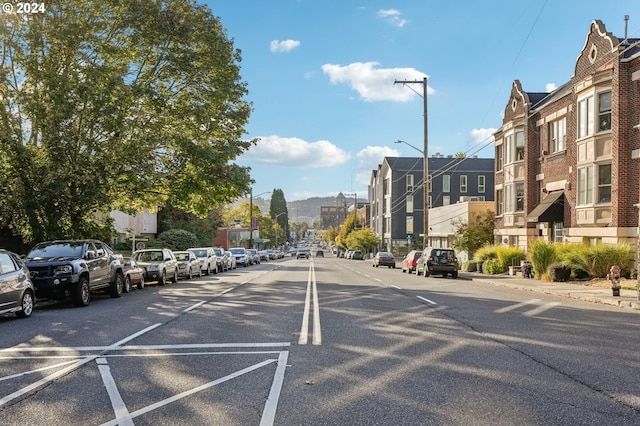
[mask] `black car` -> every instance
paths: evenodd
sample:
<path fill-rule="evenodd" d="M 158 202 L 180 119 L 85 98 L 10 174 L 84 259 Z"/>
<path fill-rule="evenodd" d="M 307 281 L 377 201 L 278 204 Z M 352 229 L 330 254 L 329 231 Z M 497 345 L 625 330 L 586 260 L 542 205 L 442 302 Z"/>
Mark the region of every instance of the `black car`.
<path fill-rule="evenodd" d="M 390 252 L 377 252 L 373 258 L 372 267 L 386 266 L 389 268 L 396 268 L 396 260 L 394 255 Z"/>
<path fill-rule="evenodd" d="M 445 277 L 450 274 L 453 278 L 457 278 L 459 266 L 457 257 L 454 250 L 449 248 L 439 248 L 427 247 L 423 252 L 416 265 L 416 274 L 419 275 L 423 273 L 425 277 L 429 277 L 432 274 L 441 274 Z"/>
<path fill-rule="evenodd" d="M 121 262 L 122 256 L 117 254 L 106 244 L 97 240 L 59 240 L 39 243 L 26 255 L 25 261 L 35 288 L 35 293 L 37 298 L 62 300 L 70 296 L 75 306 L 87 306 L 90 302 L 90 295 L 92 291 L 104 289 L 108 290 L 111 297 L 121 297 L 124 290 L 124 276 Z"/>
<path fill-rule="evenodd" d="M 20 318 L 26 318 L 32 315 L 35 302 L 35 290 L 32 282 L 30 278 L 28 269 L 18 255 L 12 252 L 6 250 L 0 249 L 0 314 L 14 313 Z"/>

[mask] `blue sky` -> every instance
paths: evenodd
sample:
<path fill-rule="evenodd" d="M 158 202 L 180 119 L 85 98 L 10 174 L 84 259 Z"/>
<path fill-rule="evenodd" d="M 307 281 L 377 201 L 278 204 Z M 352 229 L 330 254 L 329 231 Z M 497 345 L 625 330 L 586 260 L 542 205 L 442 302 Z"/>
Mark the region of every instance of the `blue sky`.
<path fill-rule="evenodd" d="M 241 77 L 247 84 L 254 110 L 246 127 L 246 138 L 260 138 L 259 144 L 237 159 L 238 164 L 251 167 L 255 194 L 282 188 L 287 201 L 356 192 L 365 199 L 371 173 L 385 156 L 421 157 L 420 153 L 407 145 L 394 143 L 401 139 L 421 149 L 423 144 L 423 84 L 394 85 L 394 80 L 420 80 L 428 76 L 428 154 L 452 155 L 461 152 L 485 158 L 493 158 L 492 132 L 501 126 L 502 116 L 514 80 L 520 80 L 525 91 L 544 92 L 566 83 L 573 74 L 576 59 L 583 47 L 592 20 L 600 19 L 611 33 L 622 39 L 625 29 L 624 15 L 630 15 L 626 34 L 631 38 L 640 38 L 640 2 L 611 0 L 477 0 L 455 1 L 401 0 L 391 1 L 311 0 L 198 0 L 208 5 L 242 53 Z"/>

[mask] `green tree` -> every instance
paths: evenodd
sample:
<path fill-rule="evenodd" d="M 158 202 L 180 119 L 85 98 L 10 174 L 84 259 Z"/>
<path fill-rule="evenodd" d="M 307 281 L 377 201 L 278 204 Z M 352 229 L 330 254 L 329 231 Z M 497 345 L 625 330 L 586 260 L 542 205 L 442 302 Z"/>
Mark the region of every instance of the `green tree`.
<path fill-rule="evenodd" d="M 274 189 L 271 197 L 269 213 L 270 217 L 276 222 L 279 227 L 279 239 L 281 242 L 288 239 L 287 233 L 289 228 L 288 223 L 289 221 L 287 204 L 282 189 Z M 283 239 L 283 234 L 285 234 Z"/>
<path fill-rule="evenodd" d="M 378 236 L 374 234 L 370 228 L 364 228 L 366 229 L 356 230 L 352 231 L 346 238 L 346 246 L 350 249 L 360 250 L 364 252 L 368 252 L 372 251 L 380 245 L 380 240 Z"/>
<path fill-rule="evenodd" d="M 182 229 L 171 229 L 159 234 L 158 239 L 164 247 L 170 248 L 172 250 L 178 251 L 185 250 L 191 247 L 198 246 L 199 241 L 195 234 Z"/>
<path fill-rule="evenodd" d="M 347 243 L 346 241 L 348 236 L 355 228 L 358 222 L 356 213 L 353 212 L 347 216 L 343 224 L 340 229 L 336 238 L 336 243 L 340 246 L 345 247 Z"/>
<path fill-rule="evenodd" d="M 4 14 L 0 23 L 0 44 L 3 52 L 0 76 L 0 171 L 0 227 L 29 241 L 53 238 L 87 236 L 101 231 L 94 220 L 96 213 L 118 209 L 130 213 L 146 208 L 153 209 L 169 202 L 178 208 L 204 218 L 213 209 L 231 201 L 250 189 L 249 170 L 231 162 L 255 142 L 241 140 L 252 106 L 244 98 L 248 91 L 239 74 L 241 56 L 219 21 L 207 7 L 190 0 L 115 2 L 109 0 L 48 2 L 46 12 L 29 15 Z"/>
<path fill-rule="evenodd" d="M 494 235 L 493 237 L 495 214 L 491 211 L 487 209 L 484 213 L 479 213 L 468 222 L 461 220 L 453 220 L 452 224 L 455 228 L 455 233 L 453 238 L 452 245 L 456 250 L 463 251 L 467 251 L 470 259 L 474 258 L 474 253 L 480 248 L 488 244 L 493 243 Z"/>
<path fill-rule="evenodd" d="M 211 210 L 206 218 L 201 218 L 192 213 L 186 212 L 176 208 L 169 203 L 158 211 L 158 232 L 161 233 L 171 229 L 182 229 L 193 233 L 197 238 L 199 242 L 198 246 L 210 246 L 219 227 L 227 224 L 223 222 L 220 209 Z"/>

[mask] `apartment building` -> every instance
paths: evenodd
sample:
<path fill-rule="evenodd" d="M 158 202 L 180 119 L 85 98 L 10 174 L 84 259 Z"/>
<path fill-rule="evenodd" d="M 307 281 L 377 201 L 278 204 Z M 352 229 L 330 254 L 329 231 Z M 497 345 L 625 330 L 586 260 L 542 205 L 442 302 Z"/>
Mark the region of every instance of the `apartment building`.
<path fill-rule="evenodd" d="M 562 242 L 613 243 L 624 242 L 636 244 L 638 235 L 640 124 L 640 39 L 619 38 L 608 32 L 602 22 L 597 20 L 592 22 L 583 47 L 577 58 L 573 75 L 569 81 L 550 93 L 525 92 L 519 80 L 513 83 L 501 128 L 495 132 L 495 165 L 496 243 L 522 247 L 525 251 L 533 240 L 541 238 L 550 241 Z"/>
<path fill-rule="evenodd" d="M 381 238 L 383 250 L 393 251 L 398 247 L 405 247 L 414 244 L 422 248 L 424 231 L 424 194 L 423 185 L 424 165 L 422 157 L 385 157 L 377 169 L 372 171 L 369 188 L 370 226 L 374 233 Z M 493 201 L 494 193 L 494 160 L 490 158 L 458 158 L 436 154 L 428 158 L 429 180 L 429 208 L 445 206 L 467 201 Z"/>

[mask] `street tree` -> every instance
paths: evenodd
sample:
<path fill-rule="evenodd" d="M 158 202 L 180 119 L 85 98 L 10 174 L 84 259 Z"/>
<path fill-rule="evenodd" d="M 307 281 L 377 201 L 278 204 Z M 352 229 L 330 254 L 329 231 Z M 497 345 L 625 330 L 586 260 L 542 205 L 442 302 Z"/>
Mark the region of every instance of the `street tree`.
<path fill-rule="evenodd" d="M 463 251 L 467 251 L 470 260 L 472 259 L 475 252 L 484 245 L 493 243 L 494 237 L 493 235 L 495 215 L 492 211 L 488 210 L 484 212 L 478 213 L 467 221 L 458 219 L 451 222 L 455 229 L 452 244 L 456 250 Z"/>
<path fill-rule="evenodd" d="M 365 229 L 356 230 L 352 231 L 346 238 L 346 246 L 350 249 L 360 250 L 364 252 L 371 252 L 380 245 L 380 240 L 378 236 L 374 234 L 370 228 L 363 228 Z"/>
<path fill-rule="evenodd" d="M 108 0 L 69 0 L 46 3 L 46 11 L 29 15 L 3 14 L 0 23 L 1 68 L 0 75 L 0 179 L 0 228 L 22 237 L 23 241 L 95 235 L 100 230 L 94 219 L 98 213 L 119 210 L 131 213 L 147 208 L 152 210 L 169 202 L 176 208 L 204 217 L 213 209 L 231 201 L 249 190 L 249 169 L 234 164 L 233 160 L 256 142 L 241 140 L 252 106 L 244 99 L 248 92 L 239 74 L 241 56 L 219 21 L 207 7 L 190 0 L 115 2 Z"/>
<path fill-rule="evenodd" d="M 289 228 L 288 223 L 289 221 L 287 204 L 282 189 L 275 188 L 273 191 L 270 203 L 269 214 L 272 219 L 279 225 L 280 230 L 280 234 L 284 233 L 285 234 L 287 233 Z M 288 238 L 285 236 L 284 241 Z"/>

